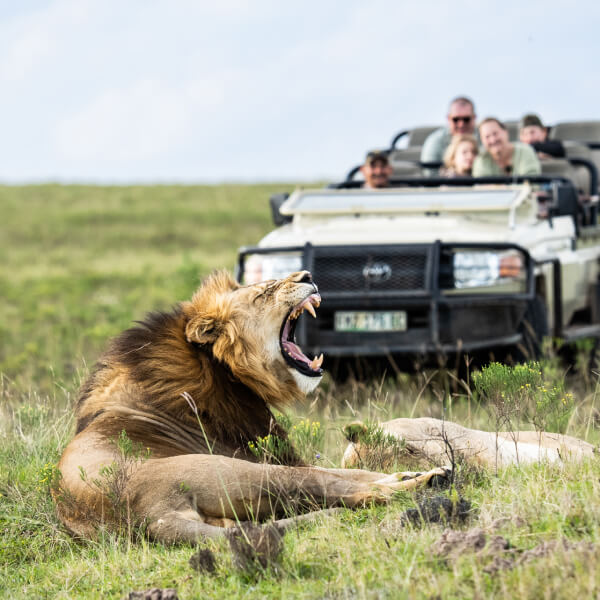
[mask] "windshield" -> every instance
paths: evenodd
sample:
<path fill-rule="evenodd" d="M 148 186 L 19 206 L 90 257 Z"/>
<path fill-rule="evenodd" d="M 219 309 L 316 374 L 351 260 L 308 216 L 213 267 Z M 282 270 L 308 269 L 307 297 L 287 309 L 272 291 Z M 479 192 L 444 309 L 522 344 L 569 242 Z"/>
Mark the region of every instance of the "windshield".
<path fill-rule="evenodd" d="M 431 190 L 427 189 L 349 190 L 320 190 L 295 192 L 280 208 L 282 214 L 321 214 L 375 212 L 395 213 L 393 212 L 462 211 L 466 209 L 480 211 L 507 211 L 521 203 L 525 196 L 523 186 L 497 189 L 483 188 L 443 189 Z"/>

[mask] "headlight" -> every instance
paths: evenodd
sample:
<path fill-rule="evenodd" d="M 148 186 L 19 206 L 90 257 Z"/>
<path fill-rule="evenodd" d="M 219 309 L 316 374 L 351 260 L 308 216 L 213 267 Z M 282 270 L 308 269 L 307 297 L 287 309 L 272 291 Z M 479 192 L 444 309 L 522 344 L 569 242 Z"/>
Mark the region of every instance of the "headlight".
<path fill-rule="evenodd" d="M 453 274 L 455 287 L 460 289 L 465 288 L 481 287 L 497 285 L 507 281 L 519 280 L 525 283 L 526 275 L 524 262 L 522 254 L 515 251 L 497 252 L 485 251 L 456 251 L 453 257 Z"/>
<path fill-rule="evenodd" d="M 278 279 L 286 277 L 292 273 L 301 270 L 302 266 L 302 257 L 300 253 L 289 254 L 256 254 L 248 255 L 244 261 L 243 284 L 251 284 L 272 279 Z"/>

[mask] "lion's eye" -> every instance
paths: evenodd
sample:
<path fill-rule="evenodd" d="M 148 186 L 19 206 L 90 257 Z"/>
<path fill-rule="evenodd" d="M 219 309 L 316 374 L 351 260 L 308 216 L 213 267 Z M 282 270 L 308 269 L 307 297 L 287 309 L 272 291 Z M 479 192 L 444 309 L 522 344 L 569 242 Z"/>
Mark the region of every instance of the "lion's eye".
<path fill-rule="evenodd" d="M 264 300 L 272 294 L 276 287 L 277 281 L 269 281 L 267 282 L 263 282 L 254 286 L 257 290 L 256 289 L 256 294 L 252 299 L 253 303 L 259 300 Z"/>

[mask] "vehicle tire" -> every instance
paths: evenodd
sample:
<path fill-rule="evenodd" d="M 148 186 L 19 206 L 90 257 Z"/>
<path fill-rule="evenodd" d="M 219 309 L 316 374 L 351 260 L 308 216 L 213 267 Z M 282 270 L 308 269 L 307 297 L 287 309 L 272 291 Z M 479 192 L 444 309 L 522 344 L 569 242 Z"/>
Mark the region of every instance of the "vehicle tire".
<path fill-rule="evenodd" d="M 527 303 L 528 304 L 522 321 L 519 327 L 519 331 L 522 335 L 522 341 L 517 347 L 516 357 L 519 362 L 524 362 L 528 360 L 536 360 L 540 358 L 542 350 L 542 344 L 543 340 L 549 333 L 546 305 L 541 297 L 537 296 Z"/>

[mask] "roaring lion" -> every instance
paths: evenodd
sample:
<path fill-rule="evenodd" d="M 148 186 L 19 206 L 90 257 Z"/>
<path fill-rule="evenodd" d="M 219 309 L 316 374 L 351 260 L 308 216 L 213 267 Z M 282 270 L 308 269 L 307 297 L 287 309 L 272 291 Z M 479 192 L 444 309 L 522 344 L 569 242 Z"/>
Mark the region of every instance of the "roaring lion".
<path fill-rule="evenodd" d="M 350 442 L 344 453 L 341 466 L 348 468 L 366 465 L 376 462 L 382 468 L 389 468 L 400 459 L 418 465 L 447 464 L 452 458 L 487 467 L 503 467 L 512 464 L 528 464 L 540 461 L 555 462 L 569 460 L 578 461 L 595 455 L 595 449 L 593 445 L 574 437 L 556 433 L 531 431 L 491 432 L 466 428 L 456 423 L 427 417 L 417 418 L 399 418 L 381 423 L 374 431 L 359 421 L 346 426 L 345 434 Z M 388 438 L 382 440 L 382 434 Z"/>
<path fill-rule="evenodd" d="M 309 273 L 304 270 L 284 278 L 247 286 L 238 285 L 225 271 L 211 275 L 188 302 L 179 303 L 170 313 L 154 313 L 116 338 L 80 391 L 76 406 L 76 434 L 63 453 L 59 466 L 61 478 L 53 492 L 60 519 L 76 536 L 93 537 L 99 525 L 145 524 L 148 535 L 165 542 L 195 541 L 205 536 L 216 536 L 238 523 L 268 519 L 336 506 L 358 507 L 370 502 L 387 502 L 397 490 L 409 490 L 438 476 L 447 477 L 448 469 L 438 468 L 425 473 L 399 473 L 388 475 L 362 470 L 327 469 L 303 465 L 271 411 L 271 407 L 281 409 L 313 390 L 322 378 L 322 357 L 309 359 L 295 342 L 294 333 L 298 317 L 305 310 L 314 315 L 321 299 Z M 249 443 L 269 435 L 281 441 L 277 465 L 261 461 L 249 450 Z M 294 520 L 289 518 L 277 522 L 283 527 Z"/>

